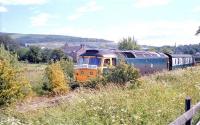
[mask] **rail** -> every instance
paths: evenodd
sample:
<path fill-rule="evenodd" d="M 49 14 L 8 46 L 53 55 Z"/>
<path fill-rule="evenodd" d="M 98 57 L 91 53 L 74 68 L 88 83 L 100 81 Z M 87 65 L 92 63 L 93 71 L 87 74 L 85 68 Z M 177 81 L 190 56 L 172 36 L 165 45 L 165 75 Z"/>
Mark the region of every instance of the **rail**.
<path fill-rule="evenodd" d="M 192 123 L 192 119 L 195 115 L 200 109 L 200 102 L 199 102 L 195 105 L 191 107 L 191 99 L 190 97 L 186 97 L 185 102 L 185 110 L 186 112 L 184 113 L 175 120 L 168 125 L 185 125 L 183 124 L 187 125 L 191 125 Z M 198 122 L 197 125 L 200 125 L 200 122 Z"/>

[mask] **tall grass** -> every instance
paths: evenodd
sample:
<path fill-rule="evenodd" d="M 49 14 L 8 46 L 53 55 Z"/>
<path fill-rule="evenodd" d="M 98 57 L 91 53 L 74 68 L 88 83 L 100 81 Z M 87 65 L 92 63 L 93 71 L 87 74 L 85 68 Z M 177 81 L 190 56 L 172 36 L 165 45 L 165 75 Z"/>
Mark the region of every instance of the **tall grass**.
<path fill-rule="evenodd" d="M 132 125 L 130 124 L 140 125 L 147 124 L 152 125 L 156 125 L 167 124 L 171 122 L 184 112 L 184 100 L 186 96 L 190 96 L 192 99 L 192 103 L 194 104 L 200 101 L 200 67 L 195 67 L 182 70 L 178 70 L 170 72 L 158 73 L 154 75 L 147 76 L 140 79 L 142 82 L 140 87 L 132 89 L 128 87 L 126 88 L 111 86 L 103 87 L 98 90 L 82 90 L 75 92 L 73 97 L 67 101 L 52 107 L 40 109 L 36 111 L 31 111 L 23 113 L 16 112 L 13 108 L 10 112 L 6 111 L 4 113 L 17 119 L 21 122 L 25 124 L 87 124 L 91 125 L 95 124 L 99 125 L 108 124 L 123 124 Z"/>
<path fill-rule="evenodd" d="M 20 65 L 21 69 L 22 75 L 29 81 L 32 87 L 33 91 L 33 93 L 34 91 L 36 95 L 40 95 L 43 94 L 42 86 L 43 86 L 44 77 L 45 73 L 45 68 L 48 66 L 45 64 L 32 64 L 24 63 L 20 63 L 21 67 Z"/>

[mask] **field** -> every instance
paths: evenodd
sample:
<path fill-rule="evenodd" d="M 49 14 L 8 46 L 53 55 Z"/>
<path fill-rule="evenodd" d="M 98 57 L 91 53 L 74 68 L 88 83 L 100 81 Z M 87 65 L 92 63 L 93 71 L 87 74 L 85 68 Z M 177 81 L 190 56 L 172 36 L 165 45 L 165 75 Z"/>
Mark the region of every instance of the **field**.
<path fill-rule="evenodd" d="M 17 104 L 1 110 L 2 114 L 1 113 L 0 124 L 9 124 L 13 123 L 20 124 L 47 124 L 51 125 L 56 124 L 87 124 L 91 125 L 96 124 L 96 125 L 111 124 L 117 125 L 120 124 L 129 125 L 134 124 L 141 125 L 145 124 L 154 125 L 168 124 L 175 119 L 184 112 L 184 100 L 186 96 L 191 96 L 193 104 L 197 103 L 200 99 L 200 66 L 191 68 L 169 72 L 165 72 L 143 77 L 140 79 L 141 83 L 140 87 L 133 86 L 119 87 L 112 85 L 101 87 L 97 90 L 80 88 L 82 89 L 73 91 L 66 95 L 55 97 L 36 97 L 21 104 Z M 45 65 L 27 65 L 24 72 L 31 81 L 33 85 L 39 85 L 41 79 L 43 74 Z M 36 104 L 33 106 L 37 107 L 29 110 L 19 110 L 15 107 L 23 106 L 25 107 L 32 104 Z M 49 104 L 47 107 L 41 106 L 37 103 L 32 102 L 38 102 L 46 101 L 47 102 L 42 104 Z M 193 122 L 195 123 L 198 118 L 198 114 Z"/>

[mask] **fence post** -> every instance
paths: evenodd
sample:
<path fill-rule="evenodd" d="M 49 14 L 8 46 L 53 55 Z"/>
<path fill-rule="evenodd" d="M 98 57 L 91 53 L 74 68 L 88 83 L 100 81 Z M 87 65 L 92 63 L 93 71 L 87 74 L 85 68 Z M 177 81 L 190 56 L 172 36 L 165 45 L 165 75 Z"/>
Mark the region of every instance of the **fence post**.
<path fill-rule="evenodd" d="M 191 99 L 188 95 L 188 97 L 186 97 L 185 102 L 185 112 L 187 112 L 191 107 Z M 191 125 L 191 123 L 192 119 L 191 119 L 187 121 L 185 125 Z"/>

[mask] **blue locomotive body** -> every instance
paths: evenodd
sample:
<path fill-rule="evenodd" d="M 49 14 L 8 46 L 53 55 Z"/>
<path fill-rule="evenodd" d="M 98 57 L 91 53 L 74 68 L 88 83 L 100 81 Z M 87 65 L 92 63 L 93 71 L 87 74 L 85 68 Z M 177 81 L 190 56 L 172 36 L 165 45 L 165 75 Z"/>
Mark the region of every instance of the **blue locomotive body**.
<path fill-rule="evenodd" d="M 121 51 L 120 53 L 123 55 L 125 60 L 127 64 L 133 65 L 135 68 L 139 69 L 140 73 L 143 74 L 148 74 L 164 70 L 168 70 L 168 56 L 162 53 L 151 52 L 143 51 Z"/>

